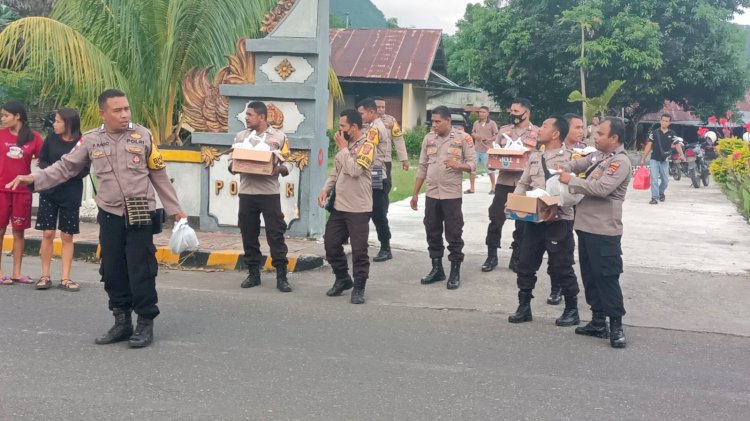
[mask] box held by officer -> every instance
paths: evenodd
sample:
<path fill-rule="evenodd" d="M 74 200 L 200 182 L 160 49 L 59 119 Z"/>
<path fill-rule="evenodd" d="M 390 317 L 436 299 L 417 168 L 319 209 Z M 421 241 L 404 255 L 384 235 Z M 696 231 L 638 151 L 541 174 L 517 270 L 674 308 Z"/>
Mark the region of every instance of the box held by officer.
<path fill-rule="evenodd" d="M 499 149 L 493 148 L 487 151 L 488 155 L 488 161 L 487 165 L 489 169 L 512 172 L 522 172 L 524 169 L 530 153 L 528 150 L 520 150 L 500 148 Z"/>
<path fill-rule="evenodd" d="M 261 175 L 271 175 L 275 166 L 284 159 L 275 151 L 256 150 L 252 149 L 236 148 L 232 152 L 232 171 L 236 173 L 241 173 Z"/>
<path fill-rule="evenodd" d="M 557 207 L 560 199 L 559 196 L 551 196 L 533 197 L 524 195 L 509 193 L 506 205 L 508 218 L 527 222 L 538 223 L 557 218 Z"/>

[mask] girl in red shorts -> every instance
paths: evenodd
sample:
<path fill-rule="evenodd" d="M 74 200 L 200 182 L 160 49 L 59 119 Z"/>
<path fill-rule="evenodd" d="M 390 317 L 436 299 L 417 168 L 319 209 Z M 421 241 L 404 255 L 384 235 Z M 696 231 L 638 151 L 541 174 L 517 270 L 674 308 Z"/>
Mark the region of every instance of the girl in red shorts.
<path fill-rule="evenodd" d="M 0 237 L 4 238 L 7 226 L 11 224 L 13 235 L 13 267 L 12 276 L 7 276 L 0 267 L 0 283 L 7 285 L 17 282 L 22 283 L 30 283 L 34 281 L 28 276 L 21 274 L 22 261 L 24 248 L 24 231 L 31 226 L 32 193 L 25 187 L 19 187 L 15 191 L 3 188 L 18 175 L 27 175 L 31 173 L 31 163 L 32 159 L 39 156 L 43 143 L 41 136 L 36 132 L 30 129 L 26 110 L 23 104 L 17 101 L 10 101 L 0 106 L 0 116 L 3 127 L 0 131 Z"/>

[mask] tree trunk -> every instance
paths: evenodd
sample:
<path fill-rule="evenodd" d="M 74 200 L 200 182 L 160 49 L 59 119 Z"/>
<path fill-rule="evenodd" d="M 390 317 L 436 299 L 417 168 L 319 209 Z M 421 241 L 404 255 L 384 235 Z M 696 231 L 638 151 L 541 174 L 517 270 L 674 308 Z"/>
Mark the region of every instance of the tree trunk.
<path fill-rule="evenodd" d="M 587 98 L 586 88 L 585 73 L 583 64 L 583 60 L 585 56 L 585 32 L 584 27 L 585 26 L 581 25 L 581 58 L 582 62 L 580 68 L 581 88 L 581 92 L 584 98 Z M 584 127 L 587 127 L 587 116 L 586 118 L 587 105 L 584 100 L 582 103 L 582 115 Z"/>

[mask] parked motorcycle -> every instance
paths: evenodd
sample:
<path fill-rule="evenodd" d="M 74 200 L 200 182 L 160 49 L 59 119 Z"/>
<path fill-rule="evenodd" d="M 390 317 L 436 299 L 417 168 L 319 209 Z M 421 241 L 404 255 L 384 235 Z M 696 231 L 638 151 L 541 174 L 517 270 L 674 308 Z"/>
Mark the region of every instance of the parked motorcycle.
<path fill-rule="evenodd" d="M 705 145 L 702 145 L 702 142 L 695 142 L 686 146 L 685 155 L 687 163 L 688 175 L 691 179 L 691 183 L 694 188 L 699 188 L 702 182 L 703 186 L 708 186 L 710 177 L 705 152 Z"/>
<path fill-rule="evenodd" d="M 686 162 L 682 160 L 680 155 L 676 147 L 677 143 L 681 145 L 683 150 L 685 149 L 682 138 L 676 137 L 672 144 L 669 157 L 668 156 L 669 168 L 669 175 L 672 176 L 675 181 L 679 181 L 683 175 L 688 175 L 688 167 Z"/>

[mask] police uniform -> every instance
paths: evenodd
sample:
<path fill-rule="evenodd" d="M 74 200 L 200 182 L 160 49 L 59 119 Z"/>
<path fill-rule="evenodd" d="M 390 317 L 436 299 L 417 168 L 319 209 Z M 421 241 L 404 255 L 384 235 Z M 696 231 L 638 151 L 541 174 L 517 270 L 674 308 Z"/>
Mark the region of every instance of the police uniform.
<path fill-rule="evenodd" d="M 359 139 L 349 142 L 348 147 L 337 152 L 333 169 L 323 188 L 324 192 L 333 194 L 333 202 L 331 212 L 325 228 L 324 243 L 327 261 L 331 266 L 336 277 L 333 287 L 327 292 L 328 296 L 338 296 L 345 290 L 354 287 L 351 298 L 351 303 L 358 304 L 364 303 L 364 288 L 369 275 L 368 239 L 370 218 L 373 207 L 373 197 L 371 168 L 374 164 L 374 160 L 376 144 L 364 133 Z M 347 260 L 342 244 L 349 238 L 352 251 L 352 272 L 354 280 L 349 276 Z"/>
<path fill-rule="evenodd" d="M 443 137 L 434 132 L 428 133 L 423 140 L 416 178 L 425 180 L 426 186 L 425 215 L 424 219 L 429 255 L 432 260 L 433 269 L 421 282 L 426 284 L 444 280 L 445 276 L 442 267 L 442 258 L 444 253 L 443 232 L 448 243 L 449 259 L 451 263 L 451 277 L 455 281 L 448 284 L 450 289 L 458 288 L 460 264 L 464 260 L 462 232 L 464 224 L 462 210 L 462 192 L 463 172 L 446 167 L 444 162 L 450 160 L 469 165 L 472 172 L 476 169 L 475 153 L 472 142 L 468 140 L 460 133 L 452 129 L 449 134 Z"/>
<path fill-rule="evenodd" d="M 374 181 L 373 186 L 373 199 L 372 218 L 382 250 L 390 252 L 390 244 L 391 234 L 387 217 L 389 202 L 388 196 L 392 185 L 391 173 L 392 163 L 392 137 L 396 129 L 395 135 L 402 141 L 396 146 L 400 158 L 407 159 L 405 147 L 398 124 L 393 120 L 387 120 L 392 124 L 389 130 L 384 119 L 377 118 L 366 127 L 366 136 L 377 145 L 373 170 Z"/>
<path fill-rule="evenodd" d="M 488 249 L 488 260 L 483 267 L 483 271 L 490 271 L 494 266 L 490 268 L 487 263 L 494 258 L 494 264 L 497 265 L 497 250 L 500 246 L 503 225 L 506 219 L 505 208 L 508 194 L 513 192 L 521 176 L 520 172 L 499 171 L 492 204 L 489 208 L 489 218 L 490 222 L 487 229 L 486 242 Z M 506 134 L 514 140 L 520 140 L 526 145 L 532 148 L 536 148 L 539 128 L 531 123 L 528 127 L 518 128 L 513 125 L 507 125 L 500 128 L 495 142 L 503 147 L 508 141 L 502 134 Z M 513 252 L 510 264 L 512 270 L 517 259 L 519 247 L 522 236 L 524 222 L 515 221 L 515 229 L 513 233 L 513 241 L 511 245 Z"/>
<path fill-rule="evenodd" d="M 288 250 L 284 237 L 287 227 L 281 208 L 278 175 L 264 175 L 240 173 L 238 226 L 241 232 L 244 251 L 244 258 L 250 272 L 248 278 L 243 282 L 242 287 L 252 287 L 260 284 L 260 276 L 259 267 L 263 265 L 259 239 L 261 223 L 260 218 L 262 213 L 265 225 L 267 241 L 269 246 L 273 265 L 277 271 L 277 288 L 284 292 L 290 292 L 291 288 L 288 284 L 286 276 L 288 262 L 287 257 Z M 278 151 L 284 159 L 288 158 L 290 149 L 287 137 L 282 131 L 269 126 L 262 134 L 250 129 L 239 132 L 234 139 L 234 144 L 243 142 L 247 139 L 254 146 L 262 141 L 268 145 L 270 151 Z M 293 170 L 293 165 L 288 162 L 279 163 L 289 171 Z M 232 160 L 229 164 L 231 169 Z"/>
<path fill-rule="evenodd" d="M 537 279 L 537 272 L 541 265 L 544 253 L 548 254 L 548 273 L 552 282 L 552 289 L 561 289 L 566 301 L 566 308 L 561 318 L 556 321 L 556 325 L 563 326 L 578 324 L 577 297 L 579 289 L 573 265 L 575 264 L 574 253 L 575 246 L 573 231 L 573 219 L 574 215 L 572 207 L 559 207 L 555 219 L 545 222 L 525 224 L 517 268 L 517 283 L 519 290 L 519 309 L 508 320 L 515 323 L 532 320 L 530 302 Z M 533 152 L 530 156 L 525 169 L 515 189 L 514 194 L 524 195 L 528 191 L 535 189 L 546 189 L 546 181 L 553 176 L 551 171 L 571 161 L 572 152 L 568 148 L 563 147 L 558 149 Z"/>
<path fill-rule="evenodd" d="M 84 134 L 78 146 L 56 163 L 34 175 L 34 189 L 38 191 L 46 190 L 62 183 L 78 174 L 90 165 L 98 180 L 99 187 L 95 200 L 99 208 L 97 219 L 100 226 L 101 267 L 100 272 L 109 300 L 109 307 L 115 314 L 116 321 L 123 327 L 130 326 L 130 310 L 139 315 L 136 337 L 143 323 L 152 326 L 153 320 L 159 313 L 155 283 L 158 267 L 155 255 L 156 249 L 153 242 L 153 225 L 129 225 L 125 208 L 125 199 L 145 198 L 150 212 L 155 211 L 155 189 L 168 215 L 182 214 L 177 196 L 168 176 L 163 159 L 148 130 L 137 124 L 120 133 L 107 133 L 103 126 Z M 110 343 L 124 338 L 106 337 L 96 343 Z M 149 344 L 134 344 L 131 337 L 131 346 L 144 346 Z"/>
<path fill-rule="evenodd" d="M 577 206 L 574 227 L 578 236 L 579 246 L 579 259 L 586 300 L 590 306 L 593 314 L 593 321 L 586 326 L 576 329 L 576 333 L 604 337 L 608 336 L 604 316 L 610 317 L 610 328 L 621 330 L 621 318 L 625 313 L 622 293 L 619 282 L 619 277 L 623 270 L 621 240 L 623 231 L 622 216 L 622 207 L 631 174 L 632 164 L 623 146 L 619 146 L 614 152 L 607 154 L 600 152 L 590 154 L 567 165 L 566 169 L 576 173 L 585 171 L 586 178 L 572 178 L 569 184 L 570 193 L 585 195 Z M 624 335 L 619 339 L 613 334 L 611 338 L 612 346 L 624 346 Z"/>

